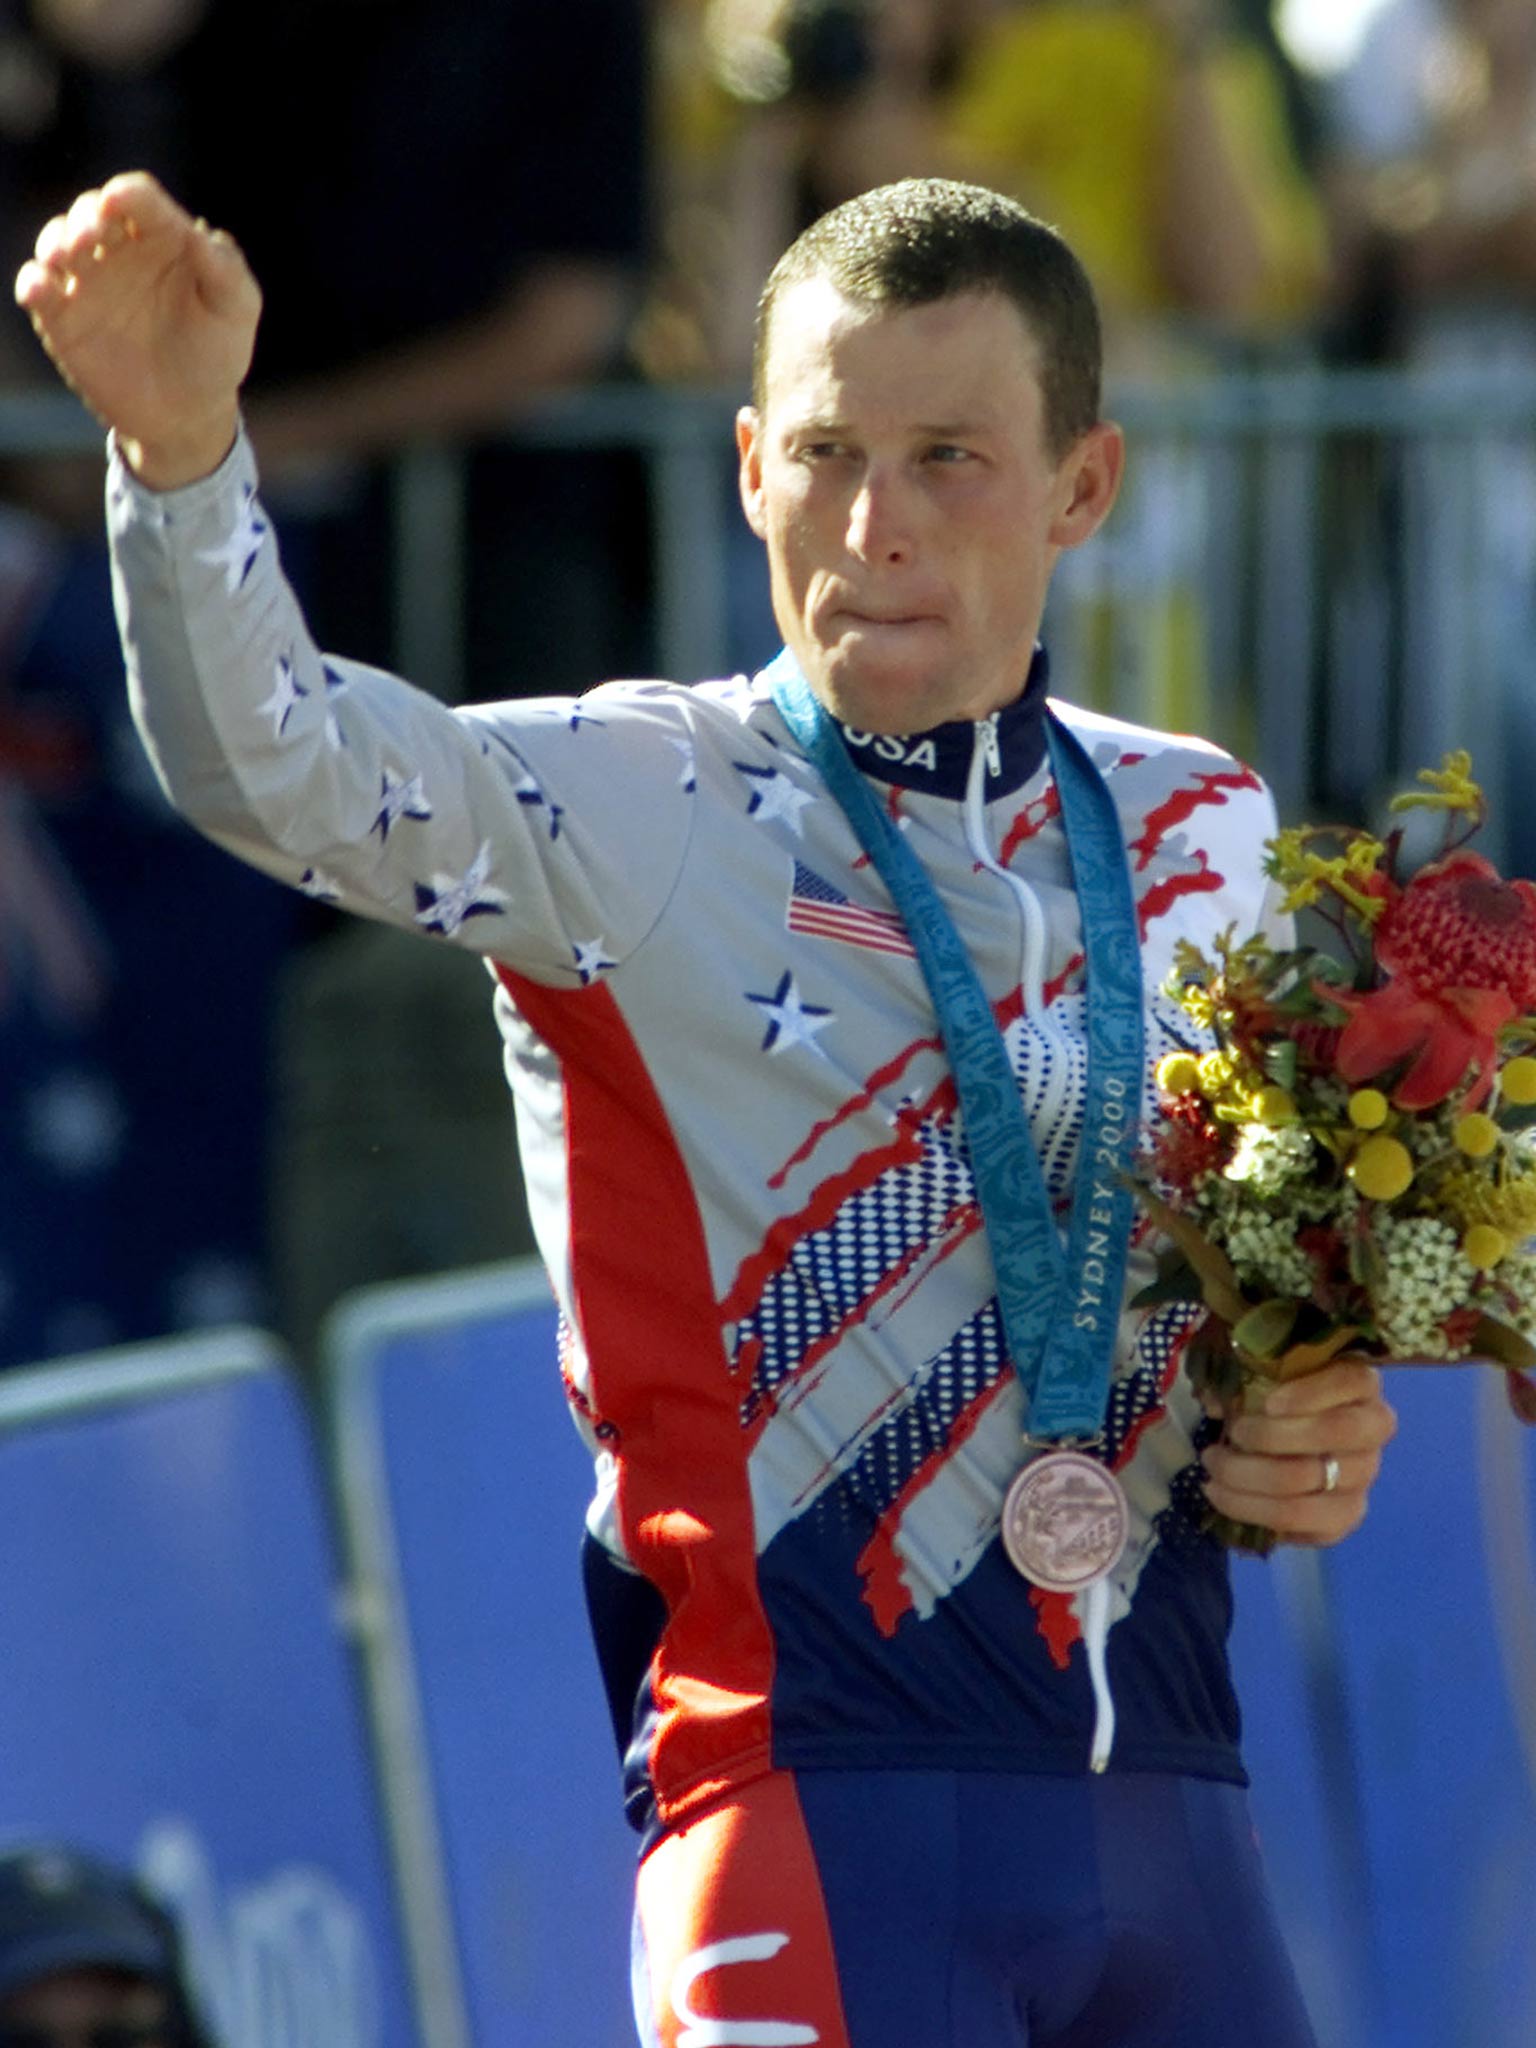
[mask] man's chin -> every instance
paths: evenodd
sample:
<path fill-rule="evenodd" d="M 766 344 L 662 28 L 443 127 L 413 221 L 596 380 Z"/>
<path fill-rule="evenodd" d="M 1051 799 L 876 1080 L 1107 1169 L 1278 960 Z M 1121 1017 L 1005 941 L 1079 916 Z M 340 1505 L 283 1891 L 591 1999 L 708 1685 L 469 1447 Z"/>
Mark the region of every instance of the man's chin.
<path fill-rule="evenodd" d="M 814 691 L 832 715 L 843 724 L 865 732 L 897 734 L 923 730 L 958 714 L 947 708 L 956 691 L 947 677 L 913 663 L 832 660 L 821 665 L 820 674 L 807 673 Z"/>

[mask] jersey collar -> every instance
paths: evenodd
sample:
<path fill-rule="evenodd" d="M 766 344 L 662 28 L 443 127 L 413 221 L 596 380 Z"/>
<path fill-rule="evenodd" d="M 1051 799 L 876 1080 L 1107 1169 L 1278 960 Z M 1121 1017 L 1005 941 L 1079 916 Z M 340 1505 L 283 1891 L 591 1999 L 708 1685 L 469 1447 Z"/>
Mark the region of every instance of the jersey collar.
<path fill-rule="evenodd" d="M 903 788 L 957 800 L 963 799 L 979 734 L 977 722 L 960 719 L 909 735 L 874 734 L 835 723 L 853 762 L 868 776 Z M 1046 756 L 1045 719 L 1049 663 L 1044 647 L 1037 645 L 1022 694 L 996 716 L 997 766 L 989 768 L 985 787 L 988 799 L 1014 793 L 1032 778 Z"/>

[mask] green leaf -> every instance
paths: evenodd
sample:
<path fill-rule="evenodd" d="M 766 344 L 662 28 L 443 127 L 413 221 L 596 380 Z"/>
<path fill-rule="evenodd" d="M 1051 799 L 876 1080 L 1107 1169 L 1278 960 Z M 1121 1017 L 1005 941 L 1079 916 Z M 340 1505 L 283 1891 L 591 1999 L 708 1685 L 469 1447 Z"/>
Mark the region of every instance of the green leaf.
<path fill-rule="evenodd" d="M 1232 1327 L 1233 1341 L 1242 1351 L 1258 1359 L 1273 1360 L 1282 1351 L 1294 1328 L 1301 1304 L 1295 1297 L 1269 1299 L 1248 1310 Z"/>
<path fill-rule="evenodd" d="M 1135 1308 L 1153 1308 L 1172 1301 L 1197 1301 L 1203 1299 L 1200 1278 L 1183 1253 L 1176 1248 L 1166 1249 L 1159 1254 L 1157 1276 L 1131 1297 L 1129 1305 Z"/>
<path fill-rule="evenodd" d="M 1536 1346 L 1513 1327 L 1484 1312 L 1471 1334 L 1470 1346 L 1473 1356 L 1492 1361 L 1516 1372 L 1536 1368 Z"/>
<path fill-rule="evenodd" d="M 1350 1277 L 1373 1299 L 1381 1289 L 1386 1277 L 1385 1261 L 1369 1230 L 1360 1230 L 1351 1239 L 1349 1255 Z"/>
<path fill-rule="evenodd" d="M 1329 1363 L 1363 1334 L 1358 1324 L 1337 1325 L 1317 1339 L 1288 1347 L 1277 1363 L 1276 1377 L 1282 1381 L 1303 1376 Z"/>
<path fill-rule="evenodd" d="M 1173 1240 L 1200 1278 L 1202 1295 L 1207 1304 L 1229 1324 L 1238 1322 L 1251 1306 L 1241 1292 L 1234 1267 L 1219 1248 L 1189 1219 L 1139 1185 L 1136 1191 L 1142 1205 L 1157 1227 Z"/>
<path fill-rule="evenodd" d="M 1295 1042 L 1288 1038 L 1280 1038 L 1266 1046 L 1263 1061 L 1265 1072 L 1270 1081 L 1290 1092 L 1296 1086 L 1298 1050 Z"/>
<path fill-rule="evenodd" d="M 1198 1396 L 1210 1395 L 1225 1406 L 1237 1401 L 1248 1381 L 1248 1372 L 1232 1346 L 1229 1326 L 1217 1315 L 1211 1314 L 1193 1334 L 1186 1349 L 1185 1359 L 1191 1385 Z"/>

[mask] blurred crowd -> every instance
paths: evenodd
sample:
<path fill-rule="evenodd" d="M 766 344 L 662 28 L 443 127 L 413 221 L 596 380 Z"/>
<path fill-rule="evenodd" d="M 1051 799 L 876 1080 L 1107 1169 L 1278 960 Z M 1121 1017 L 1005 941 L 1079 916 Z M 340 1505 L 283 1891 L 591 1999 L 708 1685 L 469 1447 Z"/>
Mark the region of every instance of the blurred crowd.
<path fill-rule="evenodd" d="M 650 494 L 634 450 L 508 446 L 502 429 L 552 390 L 601 383 L 743 389 L 757 288 L 778 250 L 825 206 L 888 178 L 936 171 L 997 185 L 1061 228 L 1084 257 L 1104 300 L 1111 383 L 1178 390 L 1227 369 L 1342 362 L 1529 374 L 1536 362 L 1536 11 L 1527 0 L 1379 0 L 1353 62 L 1327 82 L 1298 68 L 1269 0 L 561 0 L 0 0 L 0 254 L 13 272 L 45 217 L 112 170 L 143 165 L 246 246 L 267 298 L 247 411 L 287 561 L 322 642 L 383 663 L 394 657 L 392 456 L 443 435 L 470 449 L 463 619 L 475 695 L 562 690 L 655 667 Z M 406 937 L 337 925 L 196 842 L 166 811 L 126 724 L 99 531 L 100 459 L 21 456 L 0 447 L 0 1136 L 0 1363 L 17 1363 L 223 1321 L 276 1323 L 308 1360 L 328 1304 L 358 1283 L 488 1261 L 528 1247 L 483 971 Z M 1170 440 L 1146 451 L 1108 534 L 1061 578 L 1049 630 L 1068 693 L 1199 729 L 1223 683 L 1206 637 L 1201 560 L 1225 501 L 1201 449 Z M 1409 567 L 1395 653 L 1416 702 L 1458 663 L 1516 660 L 1529 642 L 1536 479 L 1528 442 L 1500 431 L 1468 462 L 1364 460 L 1336 508 L 1343 557 L 1389 519 Z M 1495 652 L 1469 652 L 1444 595 L 1449 534 L 1477 546 Z M 731 658 L 765 660 L 774 647 L 761 576 L 746 538 L 730 575 Z M 51 376 L 23 319 L 0 317 L 0 388 L 43 392 Z M 1522 693 L 1511 675 L 1497 685 L 1517 750 Z"/>

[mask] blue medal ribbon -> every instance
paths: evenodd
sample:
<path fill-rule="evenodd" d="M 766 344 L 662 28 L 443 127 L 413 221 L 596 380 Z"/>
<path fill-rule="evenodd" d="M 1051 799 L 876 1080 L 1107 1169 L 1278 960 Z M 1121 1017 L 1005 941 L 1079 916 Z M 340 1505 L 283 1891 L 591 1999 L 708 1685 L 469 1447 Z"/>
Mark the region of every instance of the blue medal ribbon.
<path fill-rule="evenodd" d="M 790 731 L 827 782 L 903 917 L 935 1009 L 959 1094 L 975 1186 L 993 1258 L 1005 1342 L 1026 1398 L 1028 1435 L 1034 1442 L 1089 1441 L 1102 1435 L 1132 1225 L 1133 1193 L 1122 1169 L 1138 1114 L 1144 1059 L 1143 996 L 1137 914 L 1119 818 L 1106 784 L 1081 744 L 1054 713 L 1047 713 L 1047 740 L 1080 908 L 1087 961 L 1089 1058 L 1084 1122 L 1065 1251 L 1000 1030 L 966 949 L 928 875 L 849 757 L 833 721 L 786 652 L 768 670 L 774 700 Z"/>

